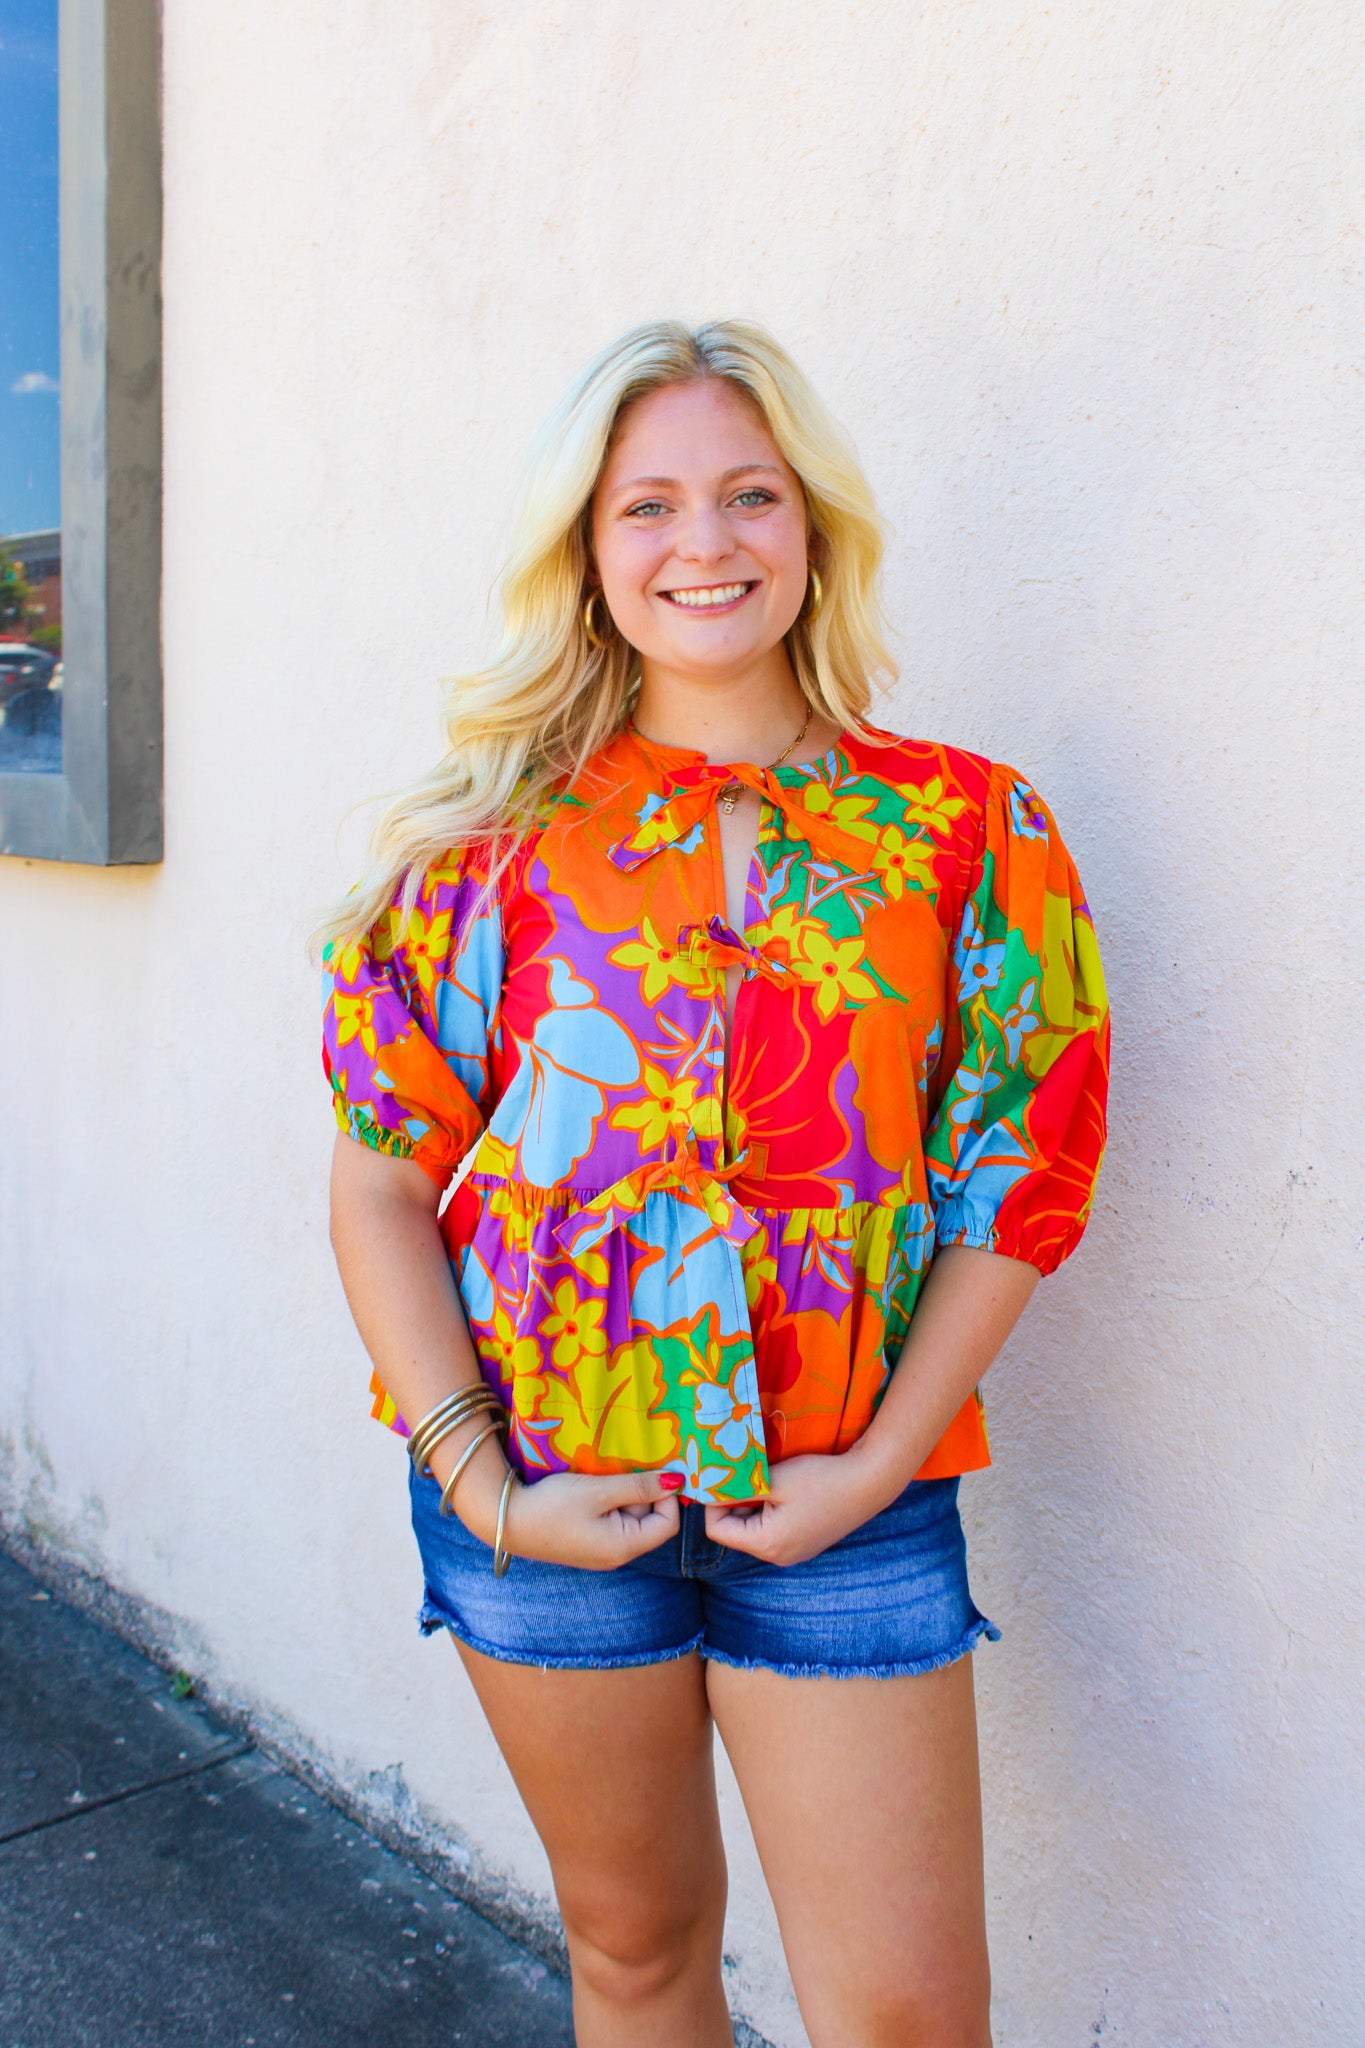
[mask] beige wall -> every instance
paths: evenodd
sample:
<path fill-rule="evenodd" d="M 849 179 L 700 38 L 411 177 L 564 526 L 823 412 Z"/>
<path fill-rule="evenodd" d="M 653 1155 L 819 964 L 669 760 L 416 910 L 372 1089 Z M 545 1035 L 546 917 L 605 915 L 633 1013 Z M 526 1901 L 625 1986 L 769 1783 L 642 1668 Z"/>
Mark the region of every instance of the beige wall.
<path fill-rule="evenodd" d="M 1019 763 L 1059 810 L 1090 890 L 1116 1004 L 1114 1139 L 1092 1231 L 991 1375 L 995 1472 L 964 1487 L 979 1601 L 1007 1631 L 980 1667 L 998 2040 L 1006 2048 L 1293 2048 L 1365 2038 L 1356 1926 L 1362 1874 L 1359 1680 L 1362 1242 L 1360 409 L 1362 326 L 1359 14 L 1343 0 L 1115 0 L 635 4 L 166 0 L 166 512 L 167 860 L 159 870 L 107 874 L 0 861 L 0 1423 L 6 1511 L 44 1541 L 169 1614 L 184 1660 L 380 1812 L 435 1831 L 489 1879 L 543 1900 L 546 1871 L 446 1644 L 418 1642 L 400 1448 L 366 1420 L 366 1368 L 328 1261 L 323 1197 L 330 1128 L 301 930 L 356 860 L 345 805 L 417 769 L 434 747 L 434 678 L 476 650 L 517 459 L 538 413 L 589 351 L 626 323 L 660 313 L 758 315 L 796 350 L 852 429 L 896 529 L 889 593 L 905 668 L 895 718 Z M 733 1798 L 735 2001 L 776 2044 L 803 2040 Z"/>

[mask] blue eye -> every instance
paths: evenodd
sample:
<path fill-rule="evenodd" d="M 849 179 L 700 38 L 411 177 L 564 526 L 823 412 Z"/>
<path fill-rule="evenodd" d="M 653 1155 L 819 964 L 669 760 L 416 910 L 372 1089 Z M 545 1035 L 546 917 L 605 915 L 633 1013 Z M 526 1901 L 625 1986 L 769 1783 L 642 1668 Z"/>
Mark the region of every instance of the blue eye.
<path fill-rule="evenodd" d="M 735 503 L 744 506 L 760 506 L 776 502 L 774 495 L 760 487 L 750 487 L 737 495 Z"/>
<path fill-rule="evenodd" d="M 626 517 L 633 517 L 639 514 L 658 512 L 664 509 L 660 501 L 643 501 L 638 504 L 630 506 L 627 510 Z"/>

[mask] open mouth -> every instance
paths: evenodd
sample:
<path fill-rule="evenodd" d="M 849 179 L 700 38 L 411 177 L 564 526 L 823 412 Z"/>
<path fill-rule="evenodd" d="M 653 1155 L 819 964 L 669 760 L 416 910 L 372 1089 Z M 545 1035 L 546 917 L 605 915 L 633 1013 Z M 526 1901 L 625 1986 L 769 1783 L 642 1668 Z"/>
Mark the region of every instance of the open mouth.
<path fill-rule="evenodd" d="M 695 614 L 715 615 L 733 610 L 758 586 L 756 581 L 736 581 L 714 586 L 701 586 L 663 591 L 658 593 L 672 604 Z"/>

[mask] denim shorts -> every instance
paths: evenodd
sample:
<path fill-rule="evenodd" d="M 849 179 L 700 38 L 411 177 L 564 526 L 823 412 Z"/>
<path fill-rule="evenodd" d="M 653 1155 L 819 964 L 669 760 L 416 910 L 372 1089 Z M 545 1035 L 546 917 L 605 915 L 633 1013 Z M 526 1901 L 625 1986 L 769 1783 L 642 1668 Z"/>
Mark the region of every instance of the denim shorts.
<path fill-rule="evenodd" d="M 765 1668 L 790 1677 L 889 1677 L 921 1673 L 950 1663 L 971 1651 L 981 1636 L 1000 1636 L 970 1599 L 956 1478 L 913 1482 L 890 1506 L 841 1541 L 803 1564 L 777 1567 L 714 1543 L 705 1533 L 703 1507 L 683 1502 L 679 1535 L 638 1559 L 602 1573 L 515 1557 L 505 1577 L 494 1579 L 491 1549 L 453 1516 L 441 1518 L 436 1480 L 409 1475 L 413 1524 L 425 1574 L 425 1596 L 419 1619 L 424 1633 L 444 1627 L 471 1647 L 495 1659 L 549 1668 L 604 1669 L 664 1662 L 693 1652 L 731 1666 Z"/>

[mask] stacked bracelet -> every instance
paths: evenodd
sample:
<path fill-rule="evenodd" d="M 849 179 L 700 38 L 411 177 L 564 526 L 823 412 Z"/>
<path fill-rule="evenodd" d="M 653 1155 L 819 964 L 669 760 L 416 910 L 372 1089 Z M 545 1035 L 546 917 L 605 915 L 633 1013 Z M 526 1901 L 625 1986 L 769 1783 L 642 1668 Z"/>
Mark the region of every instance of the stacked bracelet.
<path fill-rule="evenodd" d="M 504 1538 L 508 1504 L 512 1490 L 517 1481 L 517 1474 L 510 1465 L 502 1488 L 496 1525 L 493 1566 L 495 1579 L 504 1576 L 510 1565 L 511 1558 L 504 1548 Z"/>
<path fill-rule="evenodd" d="M 427 1469 L 431 1454 L 442 1441 L 474 1416 L 489 1411 L 496 1411 L 497 1421 L 506 1424 L 506 1413 L 496 1395 L 482 1380 L 455 1392 L 435 1405 L 410 1433 L 408 1448 L 414 1469 L 420 1478 Z"/>
<path fill-rule="evenodd" d="M 486 1438 L 499 1433 L 505 1428 L 505 1422 L 500 1419 L 490 1423 L 478 1432 L 460 1456 L 441 1493 L 439 1512 L 444 1516 L 452 1515 L 454 1496 L 459 1480 L 470 1460 Z"/>

